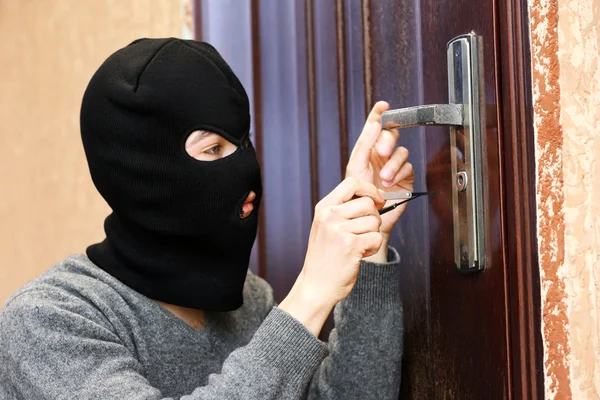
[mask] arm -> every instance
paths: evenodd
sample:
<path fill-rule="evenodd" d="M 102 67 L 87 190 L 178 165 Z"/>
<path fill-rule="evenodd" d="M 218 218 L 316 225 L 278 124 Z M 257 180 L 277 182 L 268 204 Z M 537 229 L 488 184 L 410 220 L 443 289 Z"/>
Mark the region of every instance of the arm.
<path fill-rule="evenodd" d="M 375 254 L 381 247 L 382 235 L 378 232 L 380 221 L 376 206 L 383 206 L 383 198 L 373 185 L 354 179 L 347 179 L 320 203 L 311 232 L 305 265 L 291 293 L 278 308 L 272 309 L 247 345 L 232 352 L 223 364 L 221 373 L 208 376 L 208 383 L 183 397 L 188 400 L 217 399 L 299 399 L 306 391 L 308 384 L 327 353 L 327 347 L 316 337 L 333 306 L 349 294 L 356 280 L 361 259 Z M 38 399 L 74 397 L 112 399 L 160 399 L 166 397 L 145 378 L 143 367 L 126 344 L 103 313 L 86 298 L 73 291 L 46 286 L 42 289 L 31 289 L 12 299 L 0 313 L 0 377 L 3 397 Z"/>
<path fill-rule="evenodd" d="M 332 399 L 336 398 L 353 399 L 396 399 L 399 391 L 402 348 L 402 311 L 399 295 L 399 258 L 395 250 L 387 250 L 391 230 L 407 206 L 403 205 L 382 216 L 379 230 L 383 238 L 383 244 L 375 254 L 363 259 L 356 285 L 349 296 L 336 307 L 334 314 L 336 329 L 330 334 L 330 346 L 331 354 L 324 362 L 312 382 L 309 399 Z M 380 129 L 381 114 L 390 107 L 386 102 L 377 102 L 369 115 L 364 128 L 353 150 L 347 167 L 346 176 L 369 182 L 381 190 L 413 190 L 414 176 L 412 165 L 408 162 L 408 150 L 402 147 L 396 147 L 399 132 Z"/>
<path fill-rule="evenodd" d="M 307 398 L 312 400 L 319 399 L 397 399 L 400 386 L 400 376 L 402 349 L 402 309 L 399 293 L 399 255 L 393 248 L 389 248 L 388 256 L 389 262 L 382 264 L 366 261 L 362 261 L 358 279 L 350 295 L 336 306 L 334 312 L 335 328 L 329 336 L 330 355 L 324 360 L 312 381 Z"/>
<path fill-rule="evenodd" d="M 116 334 L 110 323 L 100 311 L 84 300 L 70 293 L 31 291 L 14 298 L 0 313 L 0 398 L 52 399 L 59 398 L 144 399 L 160 399 L 164 397 L 157 388 L 152 387 L 144 376 L 142 366 Z M 211 375 L 206 386 L 199 387 L 182 398 L 189 400 L 212 399 L 293 399 L 301 396 L 314 373 L 327 353 L 326 347 L 292 317 L 278 309 L 273 309 L 256 332 L 249 344 L 232 352 L 223 365 L 221 373 Z"/>

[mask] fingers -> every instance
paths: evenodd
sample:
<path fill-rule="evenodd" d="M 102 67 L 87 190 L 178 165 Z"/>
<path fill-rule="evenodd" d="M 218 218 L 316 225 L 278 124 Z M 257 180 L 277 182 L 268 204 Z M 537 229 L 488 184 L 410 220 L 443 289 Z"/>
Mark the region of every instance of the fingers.
<path fill-rule="evenodd" d="M 339 205 L 349 201 L 355 197 L 367 197 L 371 199 L 377 207 L 382 207 L 385 202 L 381 193 L 374 185 L 368 182 L 351 177 L 345 179 L 328 195 L 319 202 L 316 208 L 318 209 L 335 205 Z"/>
<path fill-rule="evenodd" d="M 399 182 L 403 182 L 403 181 L 411 184 L 414 183 L 414 171 L 413 167 L 411 163 L 405 163 L 400 169 L 392 181 L 392 183 L 390 186 L 398 184 Z"/>
<path fill-rule="evenodd" d="M 381 223 L 381 218 L 378 218 L 378 216 L 370 215 L 369 216 L 365 216 L 348 220 L 344 225 L 346 230 L 350 233 L 359 235 L 371 232 L 379 232 Z"/>
<path fill-rule="evenodd" d="M 376 122 L 380 123 L 381 117 L 382 114 L 390 108 L 388 103 L 384 101 L 378 101 L 373 107 L 367 118 L 367 123 L 372 122 Z"/>
<path fill-rule="evenodd" d="M 393 185 L 395 177 L 406 162 L 409 156 L 409 151 L 404 147 L 398 147 L 394 152 L 390 158 L 383 167 L 380 172 L 380 177 L 384 186 L 388 187 Z"/>
<path fill-rule="evenodd" d="M 380 219 L 378 209 L 372 199 L 367 197 L 362 197 L 350 201 L 338 206 L 334 206 L 337 213 L 340 217 L 347 219 L 352 219 L 361 217 L 366 216 L 374 216 L 378 219 Z"/>
<path fill-rule="evenodd" d="M 381 133 L 381 127 L 379 122 L 367 122 L 352 151 L 349 159 L 348 166 L 354 169 L 359 170 L 365 168 L 369 163 L 371 152 Z"/>
<path fill-rule="evenodd" d="M 377 253 L 379 250 L 383 242 L 383 237 L 380 232 L 368 232 L 358 236 L 359 240 L 361 244 L 361 248 L 365 249 L 365 252 L 363 253 L 363 257 L 368 257 Z"/>
<path fill-rule="evenodd" d="M 378 154 L 382 157 L 389 157 L 393 152 L 399 137 L 399 133 L 397 129 L 392 130 L 383 130 L 379 136 L 376 145 L 375 143 L 375 148 Z"/>
<path fill-rule="evenodd" d="M 383 112 L 389 109 L 389 104 L 385 102 L 381 101 L 375 104 L 368 117 L 364 127 L 351 153 L 349 161 L 349 166 L 359 170 L 366 167 L 369 161 L 371 152 L 379 138 L 381 133 L 381 116 Z M 387 143 L 388 139 L 384 142 Z"/>

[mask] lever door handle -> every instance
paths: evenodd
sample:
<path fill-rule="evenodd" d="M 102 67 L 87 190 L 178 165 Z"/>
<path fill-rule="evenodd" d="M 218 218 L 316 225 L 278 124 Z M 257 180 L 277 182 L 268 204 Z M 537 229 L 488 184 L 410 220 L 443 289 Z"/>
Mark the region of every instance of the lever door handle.
<path fill-rule="evenodd" d="M 435 104 L 429 105 L 411 107 L 387 111 L 383 113 L 381 125 L 386 129 L 406 128 L 424 125 L 452 125 L 459 126 L 463 125 L 463 104 Z"/>
<path fill-rule="evenodd" d="M 390 110 L 383 113 L 381 123 L 383 128 L 388 129 L 406 128 L 425 125 L 446 125 L 450 126 L 452 196 L 453 215 L 454 257 L 457 268 L 462 272 L 480 271 L 485 268 L 486 250 L 484 198 L 484 162 L 483 158 L 485 142 L 485 104 L 482 73 L 482 38 L 471 33 L 453 38 L 447 45 L 449 104 L 434 104 Z"/>

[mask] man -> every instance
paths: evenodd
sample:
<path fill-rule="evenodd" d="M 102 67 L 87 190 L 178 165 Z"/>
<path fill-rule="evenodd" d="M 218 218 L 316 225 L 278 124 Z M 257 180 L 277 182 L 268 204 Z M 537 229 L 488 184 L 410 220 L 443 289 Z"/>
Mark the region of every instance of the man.
<path fill-rule="evenodd" d="M 378 121 L 387 104 L 377 103 L 352 154 L 347 178 L 317 205 L 304 267 L 289 295 L 277 306 L 268 283 L 248 271 L 248 262 L 257 227 L 257 215 L 262 192 L 259 165 L 248 137 L 250 122 L 248 98 L 240 82 L 215 49 L 206 43 L 169 39 L 140 39 L 110 56 L 92 77 L 81 103 L 81 134 L 93 182 L 114 212 L 105 220 L 106 240 L 62 261 L 19 290 L 8 300 L 0 315 L 0 399 L 295 399 L 393 399 L 398 395 L 402 341 L 402 311 L 397 288 L 401 273 L 398 253 L 387 245 L 390 230 L 403 212 L 403 207 L 380 217 L 378 211 L 385 203 L 377 187 L 412 189 L 413 173 L 404 148 L 395 149 L 396 133 L 382 131 Z M 316 338 L 333 306 L 337 323 L 327 346 Z"/>

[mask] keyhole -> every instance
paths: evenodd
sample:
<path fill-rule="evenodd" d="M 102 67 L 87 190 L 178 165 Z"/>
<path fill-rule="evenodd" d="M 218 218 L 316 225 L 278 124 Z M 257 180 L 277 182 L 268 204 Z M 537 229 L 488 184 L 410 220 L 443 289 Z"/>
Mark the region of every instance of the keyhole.
<path fill-rule="evenodd" d="M 457 173 L 456 179 L 456 183 L 458 191 L 463 192 L 467 189 L 468 180 L 466 172 L 462 171 Z"/>

